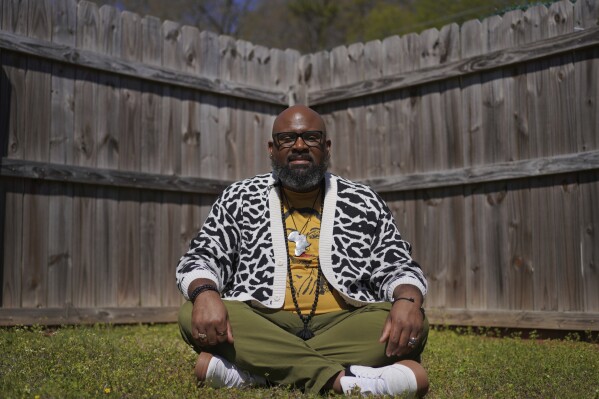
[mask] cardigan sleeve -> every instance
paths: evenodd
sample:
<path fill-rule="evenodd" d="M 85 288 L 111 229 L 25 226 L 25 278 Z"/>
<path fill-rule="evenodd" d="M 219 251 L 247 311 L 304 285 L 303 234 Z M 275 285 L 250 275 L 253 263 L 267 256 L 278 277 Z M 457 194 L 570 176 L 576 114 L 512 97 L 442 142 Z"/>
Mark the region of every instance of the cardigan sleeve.
<path fill-rule="evenodd" d="M 395 287 L 402 284 L 409 284 L 418 287 L 424 297 L 427 292 L 427 281 L 420 266 L 411 256 L 411 245 L 406 241 L 402 239 L 391 212 L 383 200 L 379 198 L 381 205 L 379 220 L 372 240 L 371 263 L 373 270 L 371 278 L 371 287 L 382 300 L 391 301 Z"/>
<path fill-rule="evenodd" d="M 206 278 L 214 281 L 220 291 L 225 287 L 232 277 L 238 256 L 238 247 L 240 239 L 240 229 L 232 211 L 226 208 L 222 195 L 214 204 L 202 228 L 196 237 L 191 241 L 189 250 L 182 257 L 177 266 L 176 273 L 177 285 L 184 297 L 188 299 L 188 288 L 192 281 L 199 278 Z"/>

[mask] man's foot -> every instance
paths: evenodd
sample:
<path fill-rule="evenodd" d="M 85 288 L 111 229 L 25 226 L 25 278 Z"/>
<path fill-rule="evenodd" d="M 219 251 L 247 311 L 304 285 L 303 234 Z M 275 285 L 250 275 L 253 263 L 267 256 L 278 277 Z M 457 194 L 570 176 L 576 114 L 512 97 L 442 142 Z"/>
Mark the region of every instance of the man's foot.
<path fill-rule="evenodd" d="M 347 376 L 341 377 L 340 382 L 342 389 L 345 394 L 350 394 L 355 388 L 359 389 L 362 395 L 396 395 L 401 394 L 411 396 L 415 395 L 418 389 L 416 377 L 414 373 L 410 368 L 400 364 L 395 364 L 377 368 L 362 366 L 351 366 L 350 371 L 355 376 Z"/>
<path fill-rule="evenodd" d="M 199 355 L 195 368 L 195 373 L 198 380 L 203 382 L 207 386 L 215 388 L 220 388 L 224 387 L 231 388 L 239 388 L 251 386 L 266 385 L 266 381 L 263 377 L 253 376 L 249 373 L 238 368 L 226 360 L 214 355 L 204 352 Z"/>

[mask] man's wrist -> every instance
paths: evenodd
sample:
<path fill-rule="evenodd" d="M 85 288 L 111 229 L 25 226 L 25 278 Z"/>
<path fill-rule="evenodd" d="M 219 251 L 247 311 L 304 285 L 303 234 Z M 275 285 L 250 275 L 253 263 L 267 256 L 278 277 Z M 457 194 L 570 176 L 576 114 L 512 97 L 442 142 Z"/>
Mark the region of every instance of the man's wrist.
<path fill-rule="evenodd" d="M 418 307 L 422 307 L 423 303 L 423 297 L 421 292 L 419 288 L 413 285 L 407 284 L 402 284 L 395 287 L 393 292 L 392 301 L 393 305 L 394 304 L 399 301 L 404 301 L 411 302 L 418 306 Z"/>
<path fill-rule="evenodd" d="M 213 291 L 219 293 L 218 289 L 212 284 L 202 284 L 204 285 L 197 286 L 192 292 L 189 297 L 190 297 L 190 301 L 195 304 L 195 301 L 199 295 L 207 291 Z"/>

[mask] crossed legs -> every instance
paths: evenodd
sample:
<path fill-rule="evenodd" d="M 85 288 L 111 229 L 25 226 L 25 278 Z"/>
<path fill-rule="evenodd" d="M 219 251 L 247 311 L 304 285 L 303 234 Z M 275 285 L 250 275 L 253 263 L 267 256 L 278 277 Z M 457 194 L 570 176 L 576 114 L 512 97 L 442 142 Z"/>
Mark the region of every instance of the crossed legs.
<path fill-rule="evenodd" d="M 419 363 L 421 353 L 425 346 L 428 330 L 427 322 L 421 340 L 411 353 L 401 358 L 385 356 L 385 345 L 377 342 L 391 305 L 381 302 L 350 311 L 341 311 L 315 316 L 309 325 L 315 332 L 315 338 L 305 341 L 294 335 L 303 327 L 296 314 L 289 312 L 254 308 L 242 302 L 225 301 L 235 340 L 234 345 L 224 344 L 209 348 L 202 348 L 191 336 L 191 303 L 182 305 L 179 316 L 179 322 L 183 338 L 200 354 L 196 367 L 196 374 L 200 378 L 205 375 L 211 356 L 208 352 L 223 358 L 255 376 L 261 376 L 276 384 L 291 385 L 314 393 L 324 389 L 333 389 L 341 393 L 340 379 L 345 375 L 345 368 L 351 365 L 379 367 L 399 362 L 413 371 L 420 393 L 425 392 L 428 387 L 426 373 Z"/>

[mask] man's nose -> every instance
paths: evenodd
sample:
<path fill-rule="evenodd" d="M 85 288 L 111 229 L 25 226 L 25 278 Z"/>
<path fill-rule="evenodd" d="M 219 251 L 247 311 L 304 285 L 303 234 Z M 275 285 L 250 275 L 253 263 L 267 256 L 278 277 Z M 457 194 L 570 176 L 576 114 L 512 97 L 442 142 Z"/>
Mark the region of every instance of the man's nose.
<path fill-rule="evenodd" d="M 293 146 L 292 145 L 292 150 L 299 151 L 305 151 L 309 149 L 309 148 L 306 144 L 303 139 L 303 137 L 297 137 L 297 138 Z"/>

